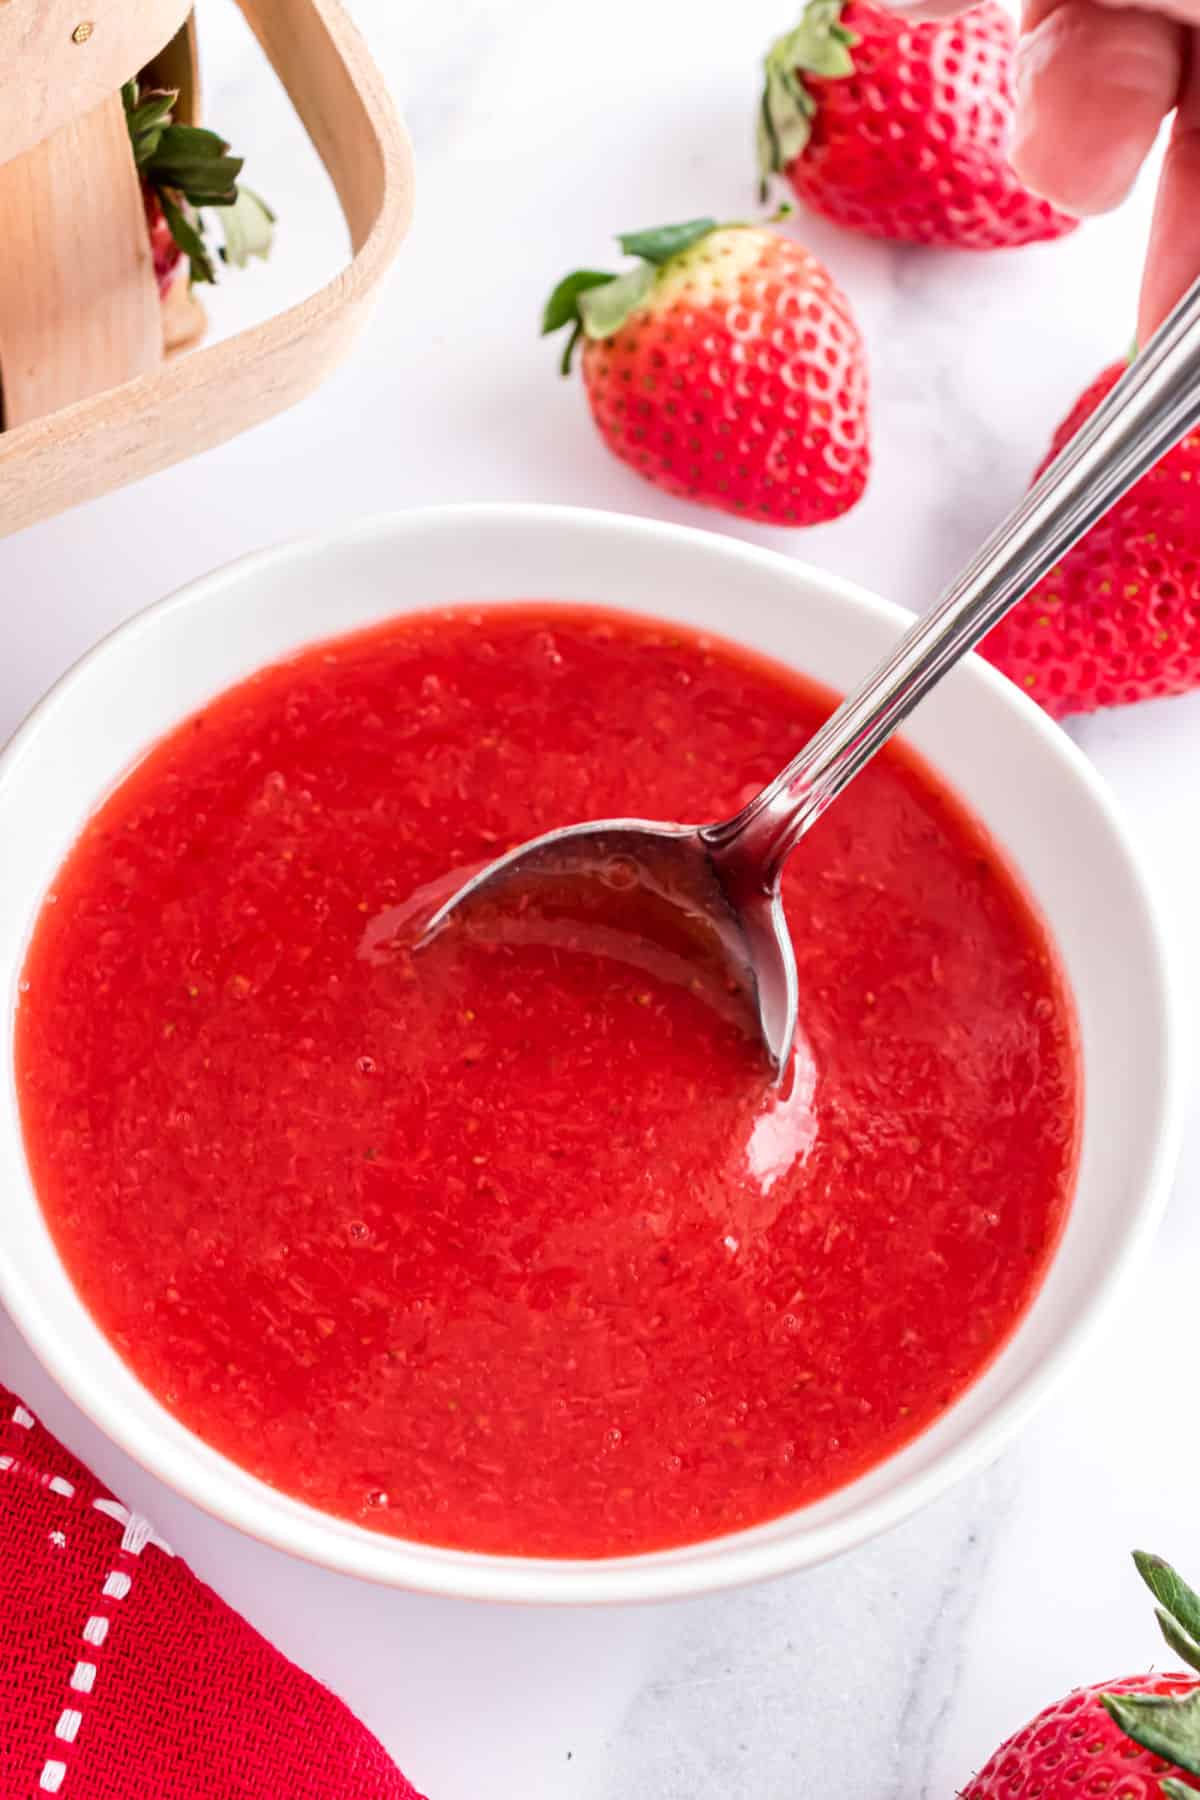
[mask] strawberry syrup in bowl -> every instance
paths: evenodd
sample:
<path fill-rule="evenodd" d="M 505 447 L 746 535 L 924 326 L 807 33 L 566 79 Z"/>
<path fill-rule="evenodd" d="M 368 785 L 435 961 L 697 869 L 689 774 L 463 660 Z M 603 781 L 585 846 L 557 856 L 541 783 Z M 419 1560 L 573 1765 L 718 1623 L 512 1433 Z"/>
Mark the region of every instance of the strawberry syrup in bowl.
<path fill-rule="evenodd" d="M 513 841 L 588 816 L 717 817 L 813 731 L 839 691 L 897 635 L 897 610 L 829 577 L 729 540 L 647 522 L 539 507 L 461 507 L 401 516 L 236 563 L 144 613 L 109 637 L 50 693 L 0 759 L 0 974 L 8 1008 L 0 1144 L 0 1290 L 15 1320 L 72 1399 L 146 1467 L 231 1524 L 330 1567 L 431 1592 L 542 1602 L 629 1600 L 692 1593 L 813 1563 L 900 1519 L 996 1452 L 1098 1325 L 1151 1226 L 1170 1171 L 1179 1114 L 1176 1034 L 1158 924 L 1120 824 L 1071 742 L 994 672 L 970 658 L 805 846 L 786 898 L 805 998 L 797 1060 L 779 1091 L 758 1085 L 739 1015 L 681 981 L 672 946 L 596 946 L 535 905 L 471 939 L 414 950 L 413 903 Z"/>

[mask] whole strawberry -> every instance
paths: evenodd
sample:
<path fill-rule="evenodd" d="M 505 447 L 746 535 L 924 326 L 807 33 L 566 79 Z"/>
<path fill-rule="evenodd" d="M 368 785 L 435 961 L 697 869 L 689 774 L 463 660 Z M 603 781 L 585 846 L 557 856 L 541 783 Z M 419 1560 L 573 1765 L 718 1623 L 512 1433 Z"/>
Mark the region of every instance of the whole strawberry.
<path fill-rule="evenodd" d="M 274 216 L 258 195 L 238 182 L 244 159 L 229 154 L 229 145 L 213 132 L 174 121 L 177 91 L 143 90 L 136 80 L 122 88 L 127 125 L 139 176 L 153 262 L 160 295 L 165 297 L 185 259 L 191 283 L 216 281 L 216 268 L 205 240 L 206 209 L 216 210 L 224 228 L 220 260 L 243 267 L 251 256 L 267 257 L 272 240 Z"/>
<path fill-rule="evenodd" d="M 640 260 L 619 276 L 586 269 L 565 277 L 546 303 L 543 332 L 571 331 L 561 366 L 568 373 L 575 345 L 583 339 L 582 373 L 594 420 L 607 447 L 659 487 L 749 519 L 787 526 L 809 526 L 836 518 L 858 502 L 868 478 L 867 381 L 860 334 L 846 299 L 821 263 L 801 246 L 766 227 L 718 224 L 709 218 L 621 236 L 620 247 Z"/>
<path fill-rule="evenodd" d="M 989 0 L 949 20 L 916 22 L 864 0 L 809 0 L 799 24 L 774 44 L 767 56 L 758 130 L 759 166 L 764 188 L 770 175 L 783 172 L 802 201 L 837 223 L 867 235 L 902 242 L 980 249 L 1006 247 L 1060 237 L 1077 223 L 1024 188 L 1007 164 L 1007 149 L 1013 125 L 1015 27 L 998 0 Z"/>
<path fill-rule="evenodd" d="M 1200 1778 L 1200 1678 L 1180 1673 L 1137 1676 L 1078 1690 L 1040 1714 L 1004 1744 L 961 1793 L 958 1800 L 1083 1800 L 1084 1796 L 1103 1795 L 1109 1800 L 1194 1800 Z M 1134 1562 L 1155 1597 L 1158 1622 L 1170 1648 L 1196 1671 L 1200 1671 L 1200 1598 L 1160 1559 L 1137 1552 Z"/>
<path fill-rule="evenodd" d="M 1122 498 L 984 640 L 981 652 L 1055 717 L 1180 693 L 1200 685 L 1200 436 L 1191 436 L 1167 455 Z M 1119 379 L 1124 363 L 1107 368 L 1082 396 L 1058 430 L 1042 468 L 1058 454 Z"/>

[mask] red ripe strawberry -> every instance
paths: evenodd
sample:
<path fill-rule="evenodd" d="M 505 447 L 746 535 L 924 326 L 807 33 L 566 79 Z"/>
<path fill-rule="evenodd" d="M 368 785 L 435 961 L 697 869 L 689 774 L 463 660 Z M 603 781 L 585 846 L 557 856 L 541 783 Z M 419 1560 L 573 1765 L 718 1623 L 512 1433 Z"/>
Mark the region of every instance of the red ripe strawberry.
<path fill-rule="evenodd" d="M 1161 1778 L 1174 1772 L 1179 1790 L 1191 1796 L 1194 1790 L 1178 1767 L 1133 1743 L 1102 1704 L 1106 1695 L 1181 1697 L 1192 1693 L 1199 1684 L 1183 1674 L 1138 1677 L 1076 1690 L 1042 1712 L 1006 1742 L 962 1792 L 958 1800 L 1060 1800 L 1078 1800 L 1078 1796 L 1103 1795 L 1106 1800 L 1159 1800 L 1167 1789 Z"/>
<path fill-rule="evenodd" d="M 183 252 L 173 237 L 156 192 L 143 176 L 141 184 L 143 203 L 156 280 L 161 298 L 165 296 L 183 259 Z"/>
<path fill-rule="evenodd" d="M 144 90 L 133 80 L 122 89 L 127 123 L 140 182 L 159 295 L 166 296 L 181 263 L 187 259 L 190 282 L 214 282 L 217 271 L 205 241 L 205 217 L 211 207 L 221 219 L 224 240 L 219 259 L 243 267 L 251 256 L 268 256 L 275 217 L 259 196 L 237 182 L 244 160 L 228 154 L 229 146 L 213 132 L 175 122 L 173 113 L 178 91 Z"/>
<path fill-rule="evenodd" d="M 768 54 L 758 133 L 760 174 L 785 173 L 798 196 L 816 211 L 850 229 L 888 240 L 977 249 L 1006 247 L 1060 237 L 1078 223 L 1024 188 L 1006 162 L 1014 109 L 1014 25 L 1004 6 L 989 0 L 950 20 L 915 22 L 863 0 L 810 0 L 797 27 L 777 41 Z"/>
<path fill-rule="evenodd" d="M 1104 1795 L 1107 1800 L 1194 1800 L 1200 1778 L 1200 1678 L 1180 1673 L 1138 1676 L 1078 1690 L 1044 1711 L 1007 1741 L 963 1790 L 958 1800 L 1083 1800 L 1083 1796 Z M 1172 1650 L 1200 1672 L 1200 1598 L 1162 1560 L 1137 1552 L 1134 1562 L 1156 1599 L 1159 1624 Z"/>
<path fill-rule="evenodd" d="M 620 276 L 584 269 L 564 278 L 546 303 L 543 332 L 571 327 L 562 367 L 566 374 L 576 342 L 583 338 L 583 379 L 596 424 L 608 448 L 661 488 L 748 518 L 786 526 L 812 525 L 836 518 L 858 502 L 869 468 L 865 368 L 861 338 L 848 303 L 824 267 L 803 247 L 765 227 L 717 224 L 708 218 L 621 236 L 620 247 L 640 260 Z"/>
<path fill-rule="evenodd" d="M 1175 695 L 1200 685 L 1200 434 L 1187 438 L 1145 475 L 984 640 L 981 652 L 1055 717 L 1161 696 Z M 1081 397 L 1056 434 L 1044 468 L 1070 440 L 1124 372 L 1124 363 L 1108 368 Z"/>

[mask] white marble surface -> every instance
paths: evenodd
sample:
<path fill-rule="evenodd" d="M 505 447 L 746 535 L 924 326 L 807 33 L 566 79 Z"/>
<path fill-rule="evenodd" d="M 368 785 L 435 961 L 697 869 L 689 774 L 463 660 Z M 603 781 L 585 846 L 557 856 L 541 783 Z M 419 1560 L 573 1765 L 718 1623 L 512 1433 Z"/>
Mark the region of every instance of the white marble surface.
<path fill-rule="evenodd" d="M 0 543 L 0 737 L 71 660 L 120 619 L 184 579 L 252 546 L 374 509 L 461 498 L 541 498 L 615 507 L 741 532 L 919 605 L 1021 487 L 1057 418 L 1087 379 L 1127 345 L 1149 194 L 1058 246 L 984 257 L 892 251 L 805 221 L 800 227 L 849 288 L 871 345 L 876 471 L 866 500 L 849 519 L 803 536 L 745 528 L 661 498 L 609 459 L 592 438 L 577 387 L 559 381 L 534 325 L 544 290 L 568 266 L 604 257 L 615 231 L 707 211 L 738 217 L 752 204 L 747 148 L 758 52 L 788 20 L 788 0 L 613 0 L 597 15 L 541 0 L 355 0 L 354 6 L 415 133 L 420 174 L 417 222 L 368 336 L 349 367 L 301 410 L 151 482 Z M 160 1488 L 85 1425 L 0 1322 L 0 1370 L 116 1488 L 153 1516 L 198 1570 L 277 1642 L 349 1699 L 435 1800 L 524 1795 L 527 1800 L 797 1800 L 947 1800 L 1005 1731 L 1062 1688 L 1149 1661 L 1156 1641 L 1124 1553 L 1141 1541 L 1200 1567 L 1196 1506 L 1200 1445 L 1188 1422 L 1199 1242 L 1200 1137 L 1194 1121 L 1169 1217 L 1120 1326 L 997 1468 L 892 1535 L 823 1570 L 747 1592 L 666 1608 L 583 1614 L 486 1609 L 375 1591 L 299 1565 L 237 1537 Z M 277 262 L 223 290 L 216 313 L 223 331 L 316 285 L 340 254 L 335 206 L 228 0 L 199 0 L 211 117 L 251 155 L 253 176 L 283 216 Z M 1123 800 L 1169 906 L 1186 922 L 1200 868 L 1194 825 L 1200 742 L 1200 697 L 1088 722 L 1078 735 Z M 1200 964 L 1182 932 L 1177 977 L 1191 999 L 1200 994 Z"/>

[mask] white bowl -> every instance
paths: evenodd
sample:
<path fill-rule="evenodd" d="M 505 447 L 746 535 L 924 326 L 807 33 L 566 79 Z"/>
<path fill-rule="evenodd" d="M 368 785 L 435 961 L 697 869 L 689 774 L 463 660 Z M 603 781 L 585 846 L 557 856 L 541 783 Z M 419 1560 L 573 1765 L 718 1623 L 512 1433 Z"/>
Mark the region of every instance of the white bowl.
<path fill-rule="evenodd" d="M 1085 1125 L 1076 1199 L 1061 1246 L 1035 1303 L 1001 1356 L 944 1417 L 900 1453 L 826 1499 L 756 1528 L 667 1552 L 598 1561 L 519 1559 L 453 1551 L 383 1536 L 314 1510 L 256 1480 L 185 1429 L 141 1385 L 92 1322 L 60 1263 L 33 1190 L 19 1127 L 10 1047 L 0 1077 L 0 1294 L 29 1343 L 75 1402 L 144 1467 L 217 1516 L 268 1542 L 342 1572 L 437 1593 L 545 1603 L 619 1601 L 689 1594 L 813 1564 L 897 1522 L 994 1455 L 1084 1347 L 1152 1228 L 1171 1170 L 1179 1113 L 1177 1038 L 1162 935 L 1128 840 L 1097 777 L 1066 736 L 1004 679 L 974 657 L 953 673 L 912 720 L 909 736 L 1007 850 L 1053 932 L 1078 1004 L 1085 1084 Z M 410 610 L 449 603 L 538 598 L 594 602 L 678 619 L 723 633 L 843 690 L 885 650 L 907 621 L 898 609 L 819 571 L 721 536 L 594 512 L 530 506 L 462 506 L 400 515 L 240 560 L 142 613 L 107 638 L 60 681 L 0 756 L 0 986 L 8 1045 L 22 959 L 43 896 L 86 817 L 150 743 L 228 684 L 305 643 Z"/>

